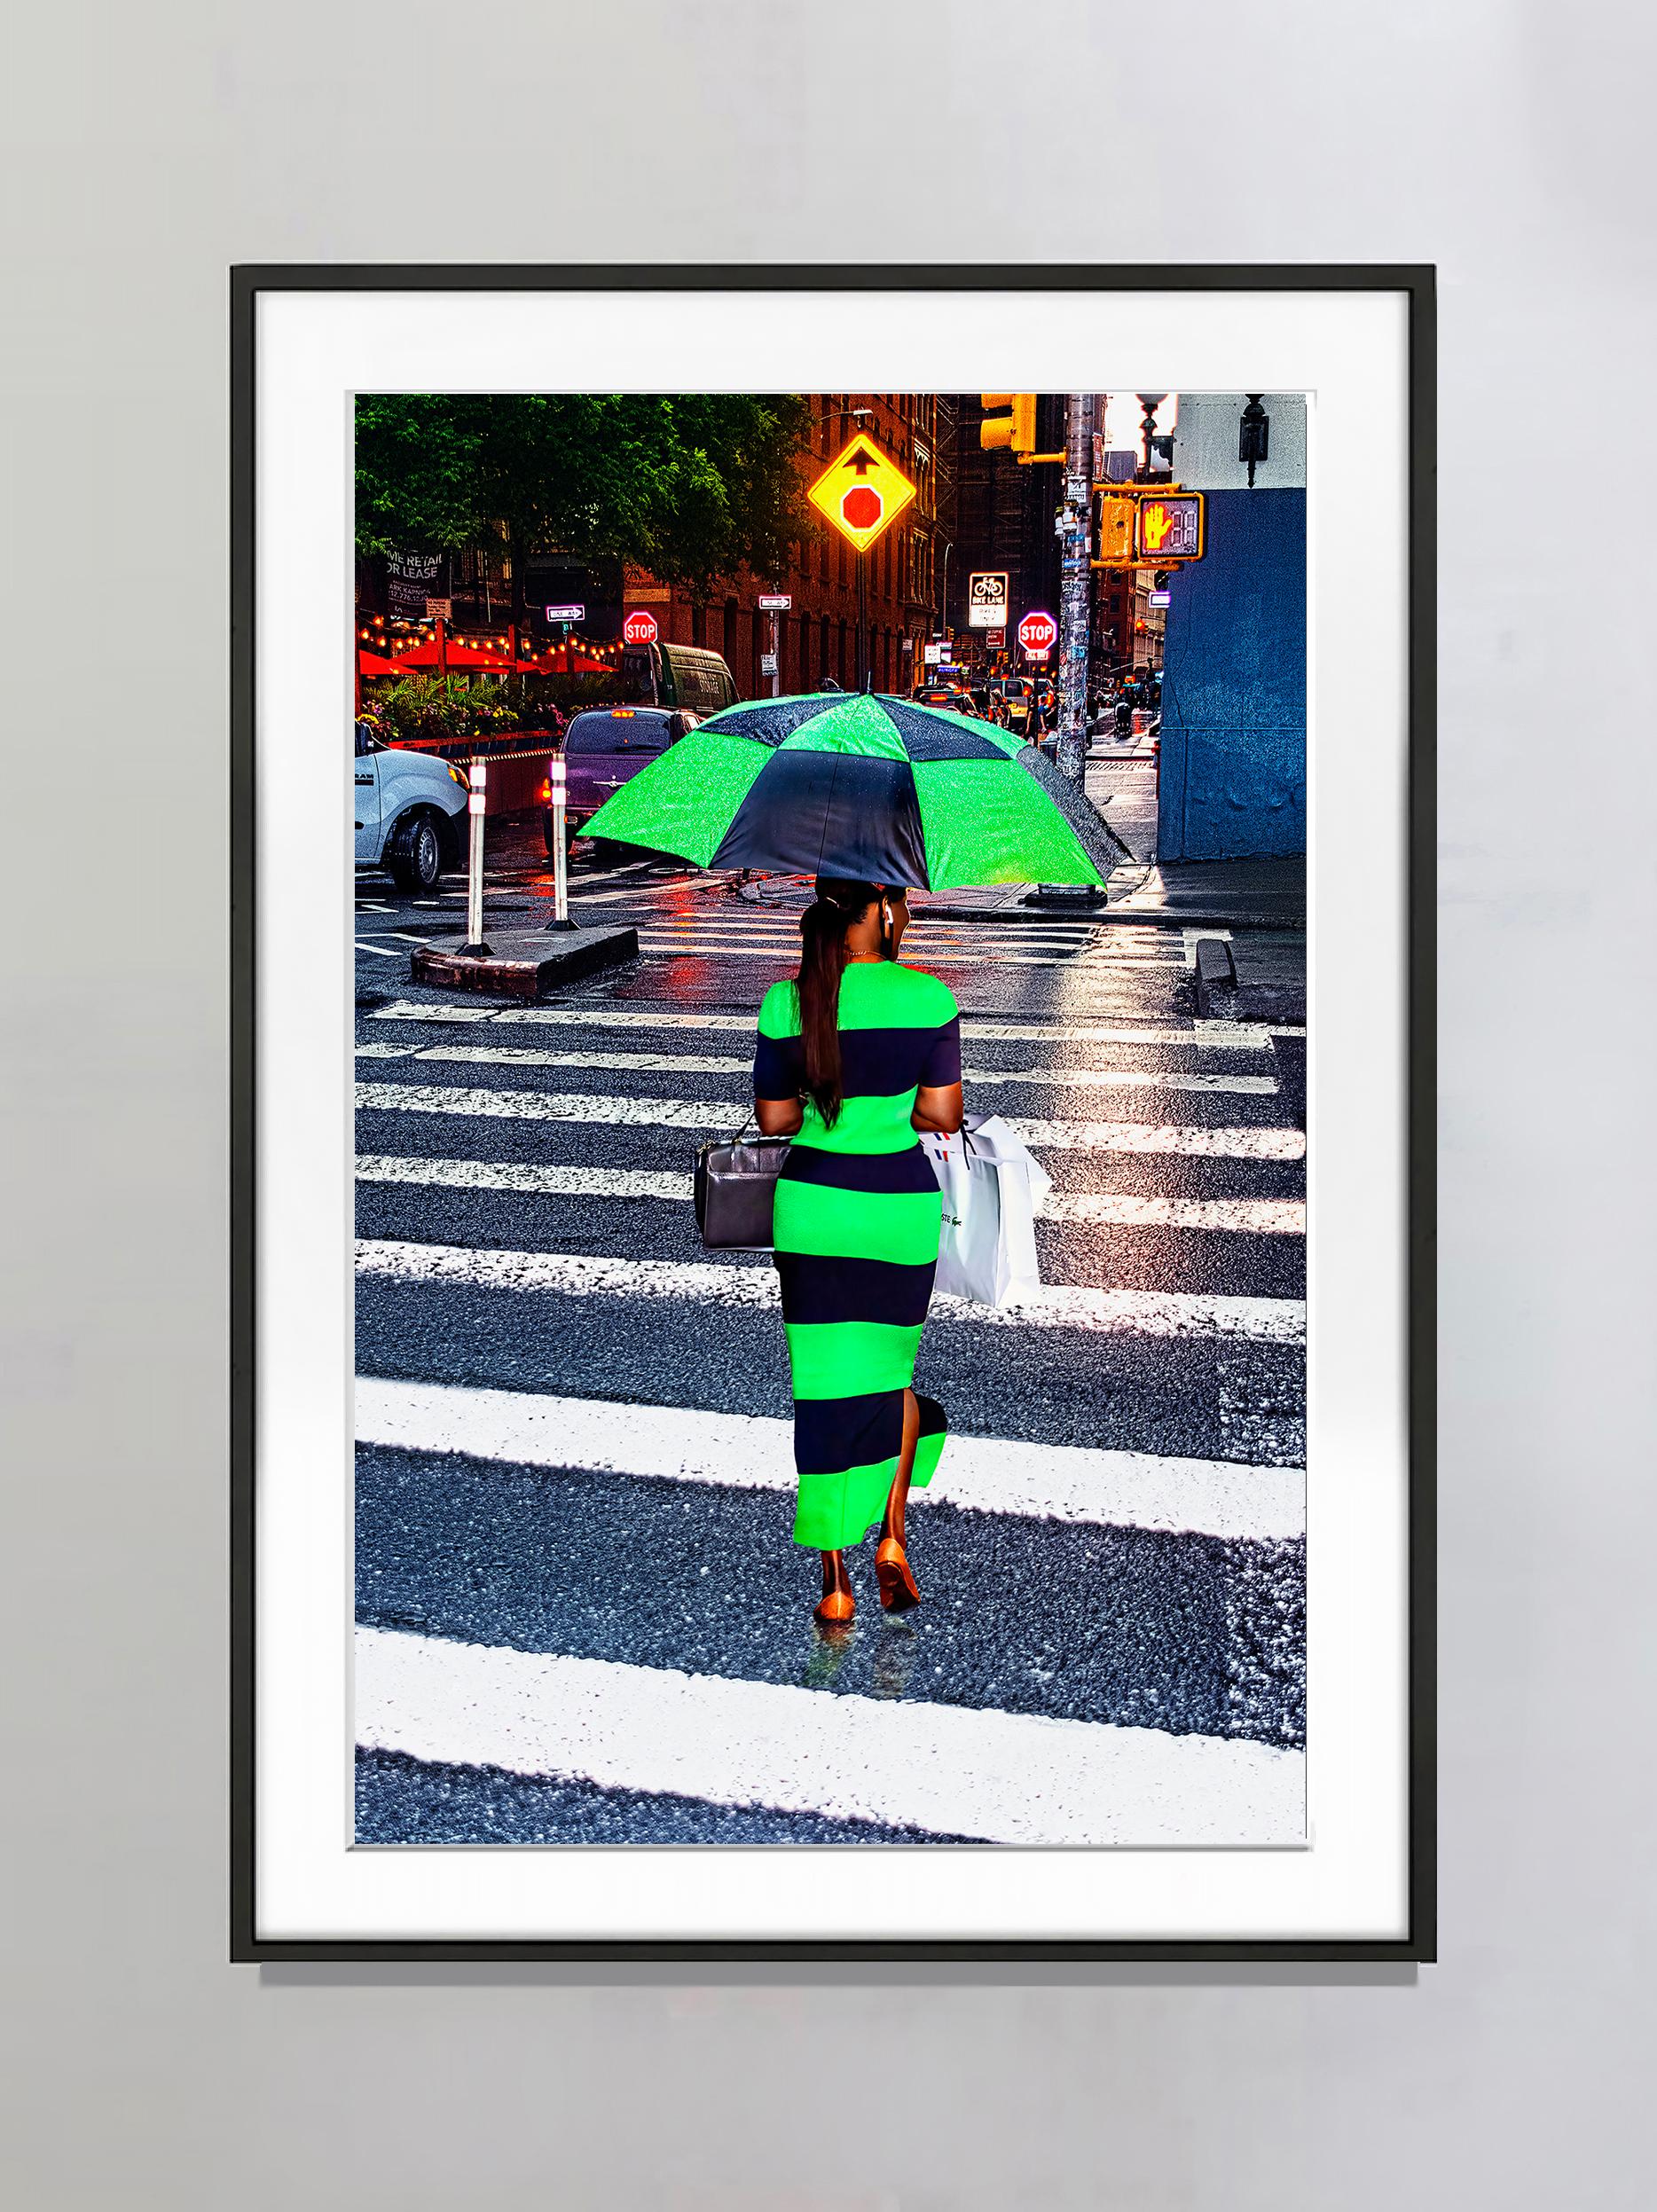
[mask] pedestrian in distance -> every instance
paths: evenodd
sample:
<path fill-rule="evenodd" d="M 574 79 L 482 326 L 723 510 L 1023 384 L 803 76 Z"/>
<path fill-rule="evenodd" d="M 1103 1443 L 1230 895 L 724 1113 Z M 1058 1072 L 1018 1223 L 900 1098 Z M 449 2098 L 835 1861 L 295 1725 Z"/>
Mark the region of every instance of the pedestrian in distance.
<path fill-rule="evenodd" d="M 903 887 L 821 877 L 801 922 L 802 953 L 797 978 L 773 985 L 760 1008 L 754 1072 L 757 1118 L 763 1134 L 793 1138 L 776 1186 L 774 1239 L 792 1382 L 797 1495 L 794 1542 L 821 1553 L 821 1596 L 813 1617 L 830 1628 L 850 1622 L 856 1603 L 844 1554 L 880 1522 L 875 1569 L 882 1609 L 900 1613 L 921 1602 L 906 1550 L 905 1510 L 909 1489 L 930 1482 L 947 1432 L 944 1408 L 911 1387 L 936 1271 L 941 1224 L 941 1193 L 918 1132 L 955 1133 L 962 1120 L 958 1007 L 946 985 L 897 958 L 909 912 Z"/>

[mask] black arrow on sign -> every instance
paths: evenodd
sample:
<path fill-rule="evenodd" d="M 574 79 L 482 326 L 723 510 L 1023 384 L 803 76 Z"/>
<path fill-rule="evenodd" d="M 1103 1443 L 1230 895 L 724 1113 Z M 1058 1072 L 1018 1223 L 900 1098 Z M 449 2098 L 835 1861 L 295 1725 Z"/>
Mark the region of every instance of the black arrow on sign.
<path fill-rule="evenodd" d="M 860 446 L 844 464 L 846 467 L 855 469 L 860 478 L 865 472 L 880 465 L 877 455 Z"/>

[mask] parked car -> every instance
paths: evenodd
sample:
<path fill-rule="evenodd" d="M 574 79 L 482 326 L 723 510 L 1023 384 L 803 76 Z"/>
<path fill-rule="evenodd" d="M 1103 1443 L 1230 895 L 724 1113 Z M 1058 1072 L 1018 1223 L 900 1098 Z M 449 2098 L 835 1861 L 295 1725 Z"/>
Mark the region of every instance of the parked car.
<path fill-rule="evenodd" d="M 467 772 L 434 755 L 386 745 L 365 722 L 357 724 L 355 743 L 355 857 L 357 867 L 383 867 L 404 893 L 429 892 L 444 867 L 459 866 L 468 788 Z"/>
<path fill-rule="evenodd" d="M 708 649 L 668 643 L 624 647 L 621 659 L 620 676 L 623 696 L 630 704 L 678 710 L 704 719 L 735 703 L 738 695 L 732 672 L 721 655 Z"/>
<path fill-rule="evenodd" d="M 566 767 L 566 832 L 572 842 L 603 802 L 698 723 L 702 717 L 685 710 L 636 706 L 619 706 L 583 710 L 571 718 L 561 749 Z M 544 829 L 547 852 L 556 852 L 556 843 L 549 791 L 544 786 Z"/>

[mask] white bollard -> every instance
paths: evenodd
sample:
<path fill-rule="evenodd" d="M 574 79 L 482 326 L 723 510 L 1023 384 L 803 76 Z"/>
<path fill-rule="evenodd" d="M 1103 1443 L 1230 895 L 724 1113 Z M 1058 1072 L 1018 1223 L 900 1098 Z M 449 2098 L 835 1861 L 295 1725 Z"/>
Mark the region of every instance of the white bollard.
<path fill-rule="evenodd" d="M 567 786 L 566 764 L 561 755 L 550 759 L 548 780 L 554 829 L 554 915 L 547 929 L 565 931 L 575 927 L 569 915 L 568 886 L 568 842 L 566 826 Z"/>
<path fill-rule="evenodd" d="M 471 762 L 468 801 L 469 833 L 467 941 L 459 950 L 462 956 L 488 957 L 491 950 L 483 939 L 483 911 L 486 789 L 486 764 L 480 759 Z"/>

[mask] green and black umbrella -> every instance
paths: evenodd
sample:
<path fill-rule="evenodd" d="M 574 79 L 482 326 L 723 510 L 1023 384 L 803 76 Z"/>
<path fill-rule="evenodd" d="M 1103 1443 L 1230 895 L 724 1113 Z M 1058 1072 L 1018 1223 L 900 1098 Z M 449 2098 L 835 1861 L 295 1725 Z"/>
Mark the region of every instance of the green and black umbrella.
<path fill-rule="evenodd" d="M 1098 884 L 1102 879 L 1069 824 L 1039 781 L 1021 765 L 1022 742 L 991 725 L 887 696 L 836 692 L 740 703 L 699 726 L 613 795 L 585 824 L 589 835 L 679 854 L 702 867 L 815 875 L 936 890 L 1017 882 Z"/>

